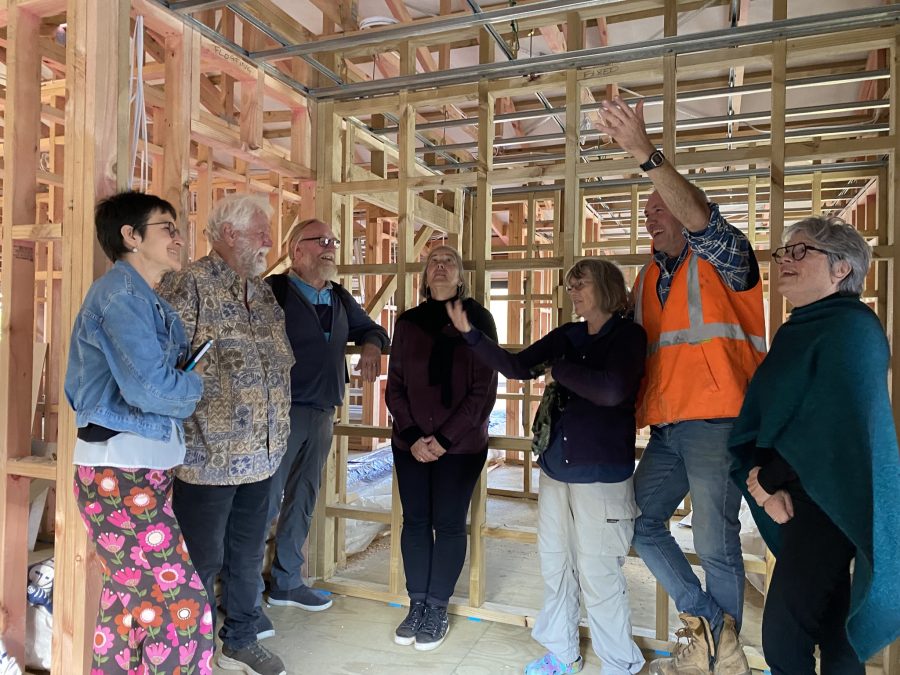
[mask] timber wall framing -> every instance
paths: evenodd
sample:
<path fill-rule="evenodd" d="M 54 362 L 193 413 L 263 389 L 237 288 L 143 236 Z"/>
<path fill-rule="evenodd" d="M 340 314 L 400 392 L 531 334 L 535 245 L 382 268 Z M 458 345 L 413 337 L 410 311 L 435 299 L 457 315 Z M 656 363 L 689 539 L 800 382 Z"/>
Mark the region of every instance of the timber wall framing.
<path fill-rule="evenodd" d="M 74 419 L 60 390 L 70 328 L 85 291 L 106 266 L 94 239 L 91 212 L 95 200 L 125 186 L 133 171 L 129 155 L 128 42 L 136 15 L 144 17 L 150 189 L 179 206 L 179 223 L 190 236 L 186 256 L 199 258 L 208 248 L 202 229 L 212 203 L 225 192 L 245 190 L 268 194 L 274 208 L 272 268 L 284 266 L 283 241 L 294 215 L 322 217 L 347 244 L 341 250 L 341 274 L 372 315 L 389 327 L 397 313 L 415 304 L 421 255 L 433 241 L 445 241 L 461 249 L 475 298 L 508 300 L 508 347 L 526 345 L 572 315 L 561 272 L 585 255 L 603 255 L 622 265 L 631 280 L 650 247 L 638 217 L 649 188 L 633 162 L 608 147 L 581 124 L 595 119 L 595 101 L 628 86 L 664 109 L 654 137 L 674 163 L 692 176 L 752 239 L 767 282 L 770 251 L 785 225 L 809 213 L 836 212 L 852 220 L 874 245 L 877 260 L 865 291 L 896 348 L 897 234 L 900 43 L 895 26 L 786 39 L 764 44 L 616 62 L 526 77 L 491 77 L 430 91 L 402 88 L 361 104 L 325 94 L 316 103 L 149 0 L 121 0 L 113 13 L 105 0 L 0 0 L 0 27 L 5 23 L 6 81 L 3 122 L 2 346 L 0 350 L 0 478 L 4 485 L 0 502 L 0 629 L 14 657 L 23 658 L 28 485 L 37 479 L 56 482 L 54 673 L 86 673 L 96 599 L 96 570 L 70 490 Z M 347 505 L 346 464 L 350 448 L 370 448 L 390 435 L 379 384 L 361 387 L 362 422 L 351 421 L 350 405 L 343 406 L 310 541 L 310 574 L 337 593 L 395 602 L 405 601 L 399 546 L 401 515 L 395 486 L 392 510 L 369 510 Z M 469 596 L 455 597 L 450 609 L 458 614 L 531 626 L 539 608 L 512 607 L 485 600 L 492 580 L 483 555 L 488 537 L 535 543 L 535 531 L 487 522 L 488 496 L 535 500 L 527 431 L 542 385 L 510 382 L 506 390 L 507 433 L 490 439 L 505 461 L 523 468 L 521 490 L 491 489 L 486 469 L 476 489 L 471 510 Z M 723 140 L 719 129 L 683 130 L 678 123 L 677 102 L 714 94 L 707 73 L 714 63 L 739 69 L 739 86 L 769 86 L 772 119 L 758 124 L 765 132 Z M 853 125 L 848 117 L 839 131 L 814 133 L 791 121 L 804 115 L 787 107 L 787 91 L 826 76 L 873 82 L 872 110 L 883 110 L 886 124 Z M 360 77 L 355 63 L 383 50 L 397 52 L 397 76 L 416 74 L 423 51 L 437 50 L 444 70 L 453 41 L 476 41 L 482 65 L 495 63 L 496 41 L 482 28 L 317 55 L 323 63 Z M 665 37 L 676 38 L 678 18 L 697 4 L 642 1 L 523 20 L 518 29 L 551 33 L 562 51 L 582 48 L 585 21 L 613 21 L 636 11 L 663 17 Z M 503 118 L 521 93 L 543 94 L 564 108 L 557 154 L 534 158 L 526 147 L 495 153 L 516 123 Z M 362 584 L 342 577 L 344 522 L 349 518 L 386 523 L 392 532 L 390 562 L 380 584 Z M 253 52 L 272 44 L 230 13 L 208 10 L 198 20 Z M 434 132 L 426 149 L 418 125 L 468 115 L 470 147 L 442 149 Z M 637 636 L 643 647 L 670 649 L 666 594 L 658 591 L 656 624 Z M 247 4 L 296 41 L 311 39 L 266 0 Z M 323 85 L 300 58 L 286 58 L 276 66 L 309 86 Z M 785 317 L 784 301 L 768 292 L 770 333 Z M 886 655 L 878 672 L 900 674 L 897 650 Z M 879 69 L 856 55 L 880 51 L 888 57 Z M 748 569 L 765 573 L 771 561 L 747 557 Z M 53 28 L 68 23 L 65 47 L 53 41 Z M 806 61 L 826 55 L 837 63 L 817 70 Z M 37 456 L 34 440 L 56 449 L 53 457 Z M 776 0 L 773 20 L 786 17 L 787 2 Z M 762 667 L 760 654 L 750 653 L 752 665 Z M 273 120 L 290 122 L 273 131 Z"/>
<path fill-rule="evenodd" d="M 655 138 L 676 166 L 689 173 L 751 238 L 764 273 L 770 336 L 787 316 L 785 302 L 769 284 L 770 251 L 779 245 L 784 226 L 805 216 L 825 212 L 839 214 L 856 224 L 874 246 L 877 261 L 867 281 L 865 299 L 878 314 L 892 338 L 897 333 L 894 307 L 897 216 L 893 200 L 896 169 L 896 81 L 893 55 L 882 108 L 890 107 L 889 127 L 837 135 L 818 134 L 787 122 L 799 113 L 786 107 L 788 89 L 815 75 L 801 66 L 804 57 L 828 53 L 832 58 L 880 47 L 896 54 L 897 29 L 889 28 L 775 41 L 769 44 L 659 57 L 537 76 L 531 80 L 490 78 L 437 90 L 403 91 L 365 102 L 373 117 L 359 115 L 359 101 L 339 100 L 328 108 L 334 120 L 319 119 L 325 127 L 351 129 L 362 120 L 370 130 L 383 127 L 374 117 L 382 114 L 398 120 L 390 147 L 358 134 L 343 136 L 342 141 L 374 146 L 391 156 L 389 178 L 373 178 L 360 166 L 344 166 L 345 179 L 325 187 L 336 204 L 351 197 L 359 205 L 389 198 L 398 202 L 397 259 L 380 264 L 366 260 L 341 267 L 347 278 L 393 273 L 410 275 L 422 272 L 419 253 L 412 245 L 429 227 L 409 228 L 421 215 L 415 210 L 422 197 L 447 203 L 462 189 L 471 207 L 462 220 L 463 230 L 434 236 L 461 244 L 475 299 L 508 299 L 509 348 L 524 346 L 571 315 L 570 301 L 562 289 L 562 272 L 585 255 L 603 255 L 624 267 L 630 280 L 647 259 L 650 246 L 637 221 L 650 187 L 633 161 L 609 148 L 594 161 L 581 161 L 582 104 L 600 90 L 621 86 L 656 94 L 665 112 Z M 311 542 L 315 554 L 310 571 L 335 592 L 392 602 L 405 602 L 398 540 L 401 517 L 397 498 L 391 510 L 368 510 L 346 505 L 344 453 L 331 456 Z M 531 626 L 539 608 L 512 607 L 484 600 L 491 575 L 485 564 L 484 543 L 489 536 L 535 543 L 536 531 L 487 523 L 485 505 L 489 494 L 526 499 L 537 497 L 530 483 L 531 463 L 527 430 L 540 392 L 540 384 L 510 382 L 506 392 L 508 436 L 491 437 L 490 447 L 504 451 L 506 461 L 523 465 L 522 490 L 489 489 L 487 467 L 473 497 L 470 522 L 469 595 L 454 598 L 450 610 L 462 615 Z M 714 135 L 684 134 L 677 127 L 676 101 L 704 95 L 704 72 L 726 62 L 754 74 L 746 79 L 770 81 L 771 119 L 763 137 L 714 142 Z M 497 164 L 496 144 L 505 137 L 495 118 L 503 99 L 525 90 L 543 93 L 565 107 L 561 158 L 506 168 Z M 381 522 L 391 527 L 391 558 L 382 583 L 359 582 L 339 575 L 344 554 L 336 523 L 348 518 Z M 474 158 L 456 171 L 451 163 L 417 162 L 417 155 L 433 156 L 442 152 L 441 144 L 417 147 L 415 123 L 436 109 L 468 104 L 473 120 L 477 101 L 477 124 L 472 124 L 474 142 L 465 146 Z M 668 599 L 659 587 L 655 625 L 637 635 L 644 648 L 669 649 Z M 564 17 L 572 50 L 579 48 L 585 16 L 575 12 Z M 337 434 L 367 434 L 387 439 L 390 428 L 339 424 Z M 773 561 L 745 555 L 747 571 L 766 573 Z M 419 43 L 402 42 L 390 45 L 407 64 Z M 408 285 L 394 296 L 397 313 L 413 305 Z M 897 672 L 896 652 L 889 652 L 874 672 Z M 483 62 L 491 62 L 492 39 L 484 33 L 479 37 Z M 666 74 L 662 88 L 640 85 L 652 75 Z M 863 186 L 846 201 L 841 194 L 848 181 Z M 775 2 L 773 20 L 786 18 L 786 2 Z M 766 667 L 760 654 L 751 649 L 747 653 L 754 668 Z M 665 20 L 666 35 L 674 35 L 674 11 Z M 491 281 L 507 288 L 506 294 L 491 295 Z M 344 158 L 361 154 L 344 146 Z M 705 171 L 726 163 L 731 170 Z M 432 50 L 441 39 L 429 36 Z"/>
<path fill-rule="evenodd" d="M 148 190 L 166 197 L 176 206 L 179 225 L 186 236 L 185 258 L 201 257 L 209 249 L 202 231 L 212 202 L 226 192 L 251 191 L 267 195 L 274 210 L 272 264 L 278 259 L 288 225 L 301 209 L 301 194 L 314 195 L 315 175 L 310 166 L 312 107 L 306 97 L 261 72 L 257 66 L 225 50 L 154 3 L 141 0 L 10 0 L 0 3 L 0 22 L 7 74 L 3 104 L 2 325 L 0 416 L 4 448 L 0 455 L 0 535 L 5 547 L 0 567 L 0 631 L 11 654 L 24 665 L 25 597 L 30 482 L 43 480 L 55 484 L 55 518 L 45 524 L 45 533 L 53 534 L 55 559 L 53 673 L 87 673 L 99 588 L 97 567 L 69 486 L 73 478 L 74 417 L 61 390 L 71 324 L 91 283 L 108 265 L 95 239 L 92 213 L 97 200 L 127 186 L 139 174 L 132 165 L 130 149 L 133 112 L 129 104 L 129 42 L 138 16 L 143 18 L 145 99 L 150 137 L 146 145 Z M 264 102 L 273 113 L 292 121 L 290 144 L 277 145 L 264 137 Z M 264 45 L 260 37 L 244 29 L 242 39 Z M 65 23 L 65 45 L 53 39 Z M 304 206 L 313 209 L 313 197 Z"/>

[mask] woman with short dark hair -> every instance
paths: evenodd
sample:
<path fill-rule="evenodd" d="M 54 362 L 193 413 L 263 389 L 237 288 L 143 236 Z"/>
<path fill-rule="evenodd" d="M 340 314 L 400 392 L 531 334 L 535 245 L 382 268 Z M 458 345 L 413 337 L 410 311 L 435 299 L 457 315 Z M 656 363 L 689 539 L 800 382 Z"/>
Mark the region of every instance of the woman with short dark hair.
<path fill-rule="evenodd" d="M 175 211 L 170 203 L 153 195 L 126 191 L 99 202 L 95 214 L 98 241 L 114 266 L 91 285 L 73 327 L 64 392 L 75 413 L 78 436 L 74 451 L 76 499 L 90 538 L 94 541 L 104 572 L 99 617 L 93 640 L 92 673 L 126 673 L 141 670 L 157 673 L 193 672 L 210 673 L 213 642 L 209 601 L 186 549 L 170 503 L 171 468 L 183 461 L 185 449 L 181 420 L 191 414 L 203 391 L 199 374 L 180 369 L 188 357 L 189 340 L 174 309 L 153 290 L 165 272 L 179 270 L 183 241 L 175 222 Z"/>
<path fill-rule="evenodd" d="M 626 583 L 621 566 L 630 548 L 637 512 L 632 479 L 635 466 L 635 401 L 643 374 L 647 345 L 645 331 L 626 316 L 630 300 L 620 268 L 603 259 L 585 259 L 575 264 L 564 276 L 575 314 L 585 321 L 564 324 L 522 351 L 512 354 L 471 325 L 465 309 L 455 302 L 449 309 L 453 323 L 481 361 L 513 379 L 533 379 L 550 371 L 554 381 L 548 384 L 535 420 L 533 447 L 541 467 L 539 508 L 538 547 L 544 584 L 544 604 L 531 635 L 549 651 L 525 666 L 525 675 L 559 675 L 579 672 L 584 664 L 579 645 L 580 595 L 584 595 L 594 651 L 602 661 L 604 674 L 625 675 L 639 672 L 645 661 L 633 640 Z"/>
<path fill-rule="evenodd" d="M 744 491 L 764 539 L 777 558 L 766 598 L 762 632 L 764 655 L 773 675 L 815 675 L 815 649 L 818 645 L 822 675 L 864 675 L 866 659 L 900 635 L 900 552 L 895 541 L 900 528 L 900 459 L 888 389 L 889 346 L 878 317 L 859 299 L 872 256 L 868 244 L 854 228 L 837 218 L 817 216 L 802 220 L 785 231 L 785 245 L 772 252 L 778 289 L 793 306 L 789 320 L 776 332 L 769 352 L 752 378 L 729 442 L 736 459 L 731 476 Z M 853 559 L 855 570 L 851 581 L 850 566 Z"/>
<path fill-rule="evenodd" d="M 395 631 L 394 642 L 424 651 L 439 647 L 449 631 L 447 608 L 466 556 L 466 516 L 473 491 L 487 458 L 488 418 L 495 402 L 497 378 L 492 368 L 479 364 L 449 320 L 445 306 L 449 300 L 461 302 L 477 325 L 496 340 L 496 329 L 491 315 L 478 303 L 467 297 L 461 258 L 454 248 L 439 245 L 427 255 L 421 288 L 424 302 L 398 316 L 394 329 L 385 403 L 393 417 L 392 445 L 397 484 L 403 510 L 401 549 L 410 603 L 409 614 Z"/>

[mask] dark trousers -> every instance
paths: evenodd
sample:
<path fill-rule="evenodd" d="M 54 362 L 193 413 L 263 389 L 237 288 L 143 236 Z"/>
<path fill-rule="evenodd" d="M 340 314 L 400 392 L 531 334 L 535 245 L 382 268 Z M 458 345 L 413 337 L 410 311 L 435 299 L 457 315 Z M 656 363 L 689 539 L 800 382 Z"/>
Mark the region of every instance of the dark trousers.
<path fill-rule="evenodd" d="M 210 598 L 215 598 L 214 585 L 218 574 L 222 585 L 223 608 L 226 614 L 219 636 L 229 648 L 240 649 L 256 641 L 257 623 L 260 617 L 258 586 L 263 562 L 271 478 L 256 482 L 233 486 L 195 485 L 176 479 L 173 488 L 173 506 L 194 565 Z M 210 601 L 214 626 L 217 603 Z"/>
<path fill-rule="evenodd" d="M 804 494 L 793 498 L 795 516 L 782 527 L 782 543 L 768 591 L 763 616 L 762 637 L 764 653 L 773 675 L 815 675 L 814 648 L 819 645 L 822 675 L 864 675 L 865 670 L 848 641 L 845 626 L 850 604 L 850 563 L 855 554 L 855 547 L 821 509 Z"/>
<path fill-rule="evenodd" d="M 322 473 L 332 444 L 334 417 L 334 408 L 325 411 L 292 404 L 290 412 L 290 432 L 287 444 L 287 451 L 278 470 L 272 480 L 268 522 L 279 516 L 275 541 L 275 555 L 271 570 L 272 589 L 287 591 L 300 587 L 304 583 L 301 571 L 304 561 L 302 548 L 307 538 L 319 491 Z"/>
<path fill-rule="evenodd" d="M 403 509 L 403 527 L 401 537 L 401 549 L 409 597 L 413 600 L 423 600 L 434 605 L 447 606 L 464 564 L 467 546 L 466 518 L 473 491 L 486 460 L 487 450 L 473 454 L 445 454 L 436 461 L 423 463 L 416 460 L 409 451 L 395 450 L 393 454 L 399 493 Z"/>

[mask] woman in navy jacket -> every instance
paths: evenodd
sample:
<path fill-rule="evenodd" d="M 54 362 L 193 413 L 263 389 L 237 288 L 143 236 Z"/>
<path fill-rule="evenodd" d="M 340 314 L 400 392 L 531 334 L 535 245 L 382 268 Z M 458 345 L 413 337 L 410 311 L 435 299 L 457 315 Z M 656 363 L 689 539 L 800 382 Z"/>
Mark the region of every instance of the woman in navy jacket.
<path fill-rule="evenodd" d="M 460 256 L 455 249 L 439 245 L 427 255 L 420 291 L 426 301 L 400 315 L 395 323 L 385 400 L 393 418 L 392 444 L 398 489 L 403 509 L 401 549 L 410 603 L 410 613 L 395 631 L 395 643 L 415 646 L 419 651 L 439 647 L 449 630 L 447 606 L 464 563 L 466 551 L 466 517 L 471 497 L 487 457 L 488 419 L 496 398 L 497 377 L 493 369 L 480 363 L 466 346 L 458 331 L 452 326 L 445 307 L 448 300 L 458 301 L 469 313 L 473 323 L 496 339 L 496 329 L 489 313 L 467 295 Z"/>
<path fill-rule="evenodd" d="M 93 640 L 91 673 L 173 672 L 211 672 L 209 664 L 214 650 L 208 597 L 188 555 L 170 502 L 171 468 L 183 462 L 185 447 L 181 420 L 192 413 L 203 391 L 200 375 L 180 369 L 188 357 L 189 340 L 176 311 L 153 290 L 165 272 L 179 270 L 183 240 L 174 221 L 176 212 L 169 202 L 149 194 L 125 191 L 98 203 L 95 214 L 98 241 L 114 267 L 92 284 L 73 326 L 64 391 L 76 414 L 78 437 L 74 451 L 76 500 L 105 572 L 98 621 Z"/>
<path fill-rule="evenodd" d="M 643 329 L 624 315 L 628 307 L 628 294 L 622 273 L 613 263 L 598 259 L 585 259 L 573 266 L 564 277 L 576 314 L 585 321 L 564 324 L 519 353 L 509 353 L 471 325 L 465 309 L 455 302 L 448 308 L 452 321 L 479 359 L 512 379 L 533 379 L 548 370 L 553 376 L 552 395 L 546 394 L 537 418 L 536 445 L 542 450 L 538 462 L 541 468 L 538 543 L 544 587 L 544 605 L 534 627 L 533 637 L 548 649 L 547 655 L 526 665 L 525 674 L 577 673 L 585 663 L 579 652 L 580 591 L 584 595 L 593 647 L 603 664 L 603 672 L 618 675 L 640 672 L 645 660 L 632 639 L 626 584 L 621 565 L 630 548 L 636 511 L 631 477 L 635 466 L 635 401 L 644 368 L 646 337 Z M 549 425 L 549 433 L 540 433 L 541 426 Z"/>

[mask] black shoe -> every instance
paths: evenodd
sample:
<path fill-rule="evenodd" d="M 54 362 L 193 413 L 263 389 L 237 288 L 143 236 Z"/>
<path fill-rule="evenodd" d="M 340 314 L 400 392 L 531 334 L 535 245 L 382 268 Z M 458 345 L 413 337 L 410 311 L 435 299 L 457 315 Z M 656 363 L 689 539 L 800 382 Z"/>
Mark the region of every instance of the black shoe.
<path fill-rule="evenodd" d="M 272 621 L 267 616 L 260 608 L 260 616 L 256 623 L 257 639 L 259 641 L 269 638 L 274 637 L 275 631 Z"/>
<path fill-rule="evenodd" d="M 398 627 L 395 632 L 394 643 L 405 646 L 413 644 L 416 639 L 416 635 L 424 623 L 425 611 L 425 602 L 421 600 L 411 601 L 409 612 L 404 620 Z"/>
<path fill-rule="evenodd" d="M 297 607 L 305 610 L 314 612 L 326 610 L 332 606 L 333 602 L 329 596 L 322 592 L 310 588 L 304 585 L 302 585 L 296 588 L 286 591 L 271 589 L 268 594 L 268 600 L 271 605 Z"/>
<path fill-rule="evenodd" d="M 447 612 L 447 608 L 428 604 L 425 610 L 425 618 L 422 626 L 416 634 L 415 639 L 415 649 L 422 651 L 433 650 L 442 644 L 449 631 L 449 622 Z"/>
<path fill-rule="evenodd" d="M 240 671 L 246 674 L 265 675 L 287 675 L 282 660 L 257 642 L 255 642 L 243 648 L 235 650 L 223 645 L 222 650 L 217 659 L 217 665 L 224 670 Z"/>

